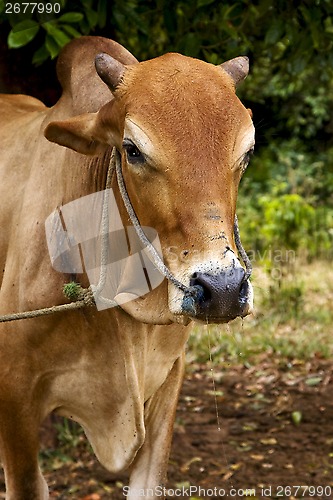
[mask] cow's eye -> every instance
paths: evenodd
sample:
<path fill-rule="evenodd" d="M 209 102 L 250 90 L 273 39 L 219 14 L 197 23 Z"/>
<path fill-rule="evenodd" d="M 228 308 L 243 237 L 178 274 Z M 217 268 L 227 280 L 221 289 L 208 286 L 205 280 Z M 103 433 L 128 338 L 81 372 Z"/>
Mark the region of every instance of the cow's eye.
<path fill-rule="evenodd" d="M 143 163 L 144 161 L 144 157 L 140 150 L 139 149 L 131 140 L 127 139 L 126 138 L 123 142 L 123 147 L 126 153 L 127 159 L 129 163 Z"/>
<path fill-rule="evenodd" d="M 254 151 L 254 148 L 252 148 L 246 152 L 242 159 L 241 164 L 241 169 L 243 173 L 246 169 L 250 161 L 252 155 Z"/>

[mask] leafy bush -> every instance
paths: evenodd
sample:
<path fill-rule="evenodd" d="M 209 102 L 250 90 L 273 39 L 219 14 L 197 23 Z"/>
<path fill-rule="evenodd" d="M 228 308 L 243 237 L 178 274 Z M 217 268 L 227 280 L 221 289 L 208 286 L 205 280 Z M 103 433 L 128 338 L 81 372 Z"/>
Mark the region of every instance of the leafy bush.
<path fill-rule="evenodd" d="M 259 156 L 255 156 L 242 182 L 240 192 L 238 209 L 240 224 L 245 246 L 252 248 L 254 252 L 269 248 L 278 249 L 291 249 L 301 252 L 309 258 L 317 257 L 332 258 L 333 254 L 333 147 L 324 152 L 317 152 L 297 138 L 282 141 L 274 140 L 266 147 L 261 150 Z"/>
<path fill-rule="evenodd" d="M 275 247 L 285 247 L 296 250 L 300 247 L 306 247 L 309 235 L 309 231 L 313 226 L 315 218 L 315 209 L 308 204 L 299 194 L 286 194 L 279 197 L 264 196 L 259 199 L 259 207 L 262 208 L 263 218 L 263 222 L 260 228 L 260 233 L 267 242 Z"/>
<path fill-rule="evenodd" d="M 242 204 L 242 209 L 239 213 L 244 244 L 254 254 L 264 255 L 265 249 L 271 249 L 267 255 L 274 254 L 278 250 L 282 252 L 289 249 L 297 251 L 309 259 L 321 257 L 331 259 L 333 255 L 333 210 L 325 207 L 313 207 L 302 197 L 297 194 L 276 195 L 268 194 L 257 198 L 256 206 Z"/>

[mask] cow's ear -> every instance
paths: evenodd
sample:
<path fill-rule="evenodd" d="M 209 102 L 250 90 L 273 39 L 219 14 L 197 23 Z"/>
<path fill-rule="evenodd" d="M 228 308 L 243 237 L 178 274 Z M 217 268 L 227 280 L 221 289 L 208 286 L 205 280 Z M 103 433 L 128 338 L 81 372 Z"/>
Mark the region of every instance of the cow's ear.
<path fill-rule="evenodd" d="M 50 122 L 44 132 L 45 137 L 50 141 L 69 148 L 86 155 L 94 155 L 103 152 L 109 145 L 107 141 L 108 139 L 106 132 L 99 122 L 98 113 L 88 113 L 86 114 L 80 115 L 67 120 Z"/>

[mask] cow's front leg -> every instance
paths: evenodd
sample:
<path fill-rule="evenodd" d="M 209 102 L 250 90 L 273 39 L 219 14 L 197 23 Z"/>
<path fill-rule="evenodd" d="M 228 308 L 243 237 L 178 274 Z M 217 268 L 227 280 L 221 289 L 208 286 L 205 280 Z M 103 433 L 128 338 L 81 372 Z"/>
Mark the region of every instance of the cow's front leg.
<path fill-rule="evenodd" d="M 172 439 L 175 415 L 179 394 L 183 379 L 184 365 L 184 357 L 182 356 L 176 360 L 166 380 L 156 393 L 148 400 L 145 406 L 145 418 L 146 434 L 145 441 L 138 453 L 132 465 L 129 485 L 127 499 L 133 500 L 142 499 L 144 489 L 147 498 L 151 499 L 160 498 L 165 498 L 162 494 L 164 485 L 166 480 L 168 463 Z"/>
<path fill-rule="evenodd" d="M 0 455 L 5 474 L 6 488 L 6 500 L 47 500 L 49 497 L 47 485 L 41 473 L 38 462 L 39 441 L 38 436 L 38 425 L 30 420 L 28 413 L 24 416 L 15 411 L 11 412 L 8 407 L 1 410 L 0 417 Z M 32 407 L 29 412 L 33 413 Z"/>

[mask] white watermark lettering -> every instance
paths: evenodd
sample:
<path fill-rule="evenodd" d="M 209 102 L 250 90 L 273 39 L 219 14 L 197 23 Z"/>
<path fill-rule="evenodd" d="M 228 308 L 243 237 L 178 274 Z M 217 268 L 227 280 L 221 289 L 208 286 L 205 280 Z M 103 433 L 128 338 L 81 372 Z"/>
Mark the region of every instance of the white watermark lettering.
<path fill-rule="evenodd" d="M 94 296 L 97 309 L 102 310 L 110 307 L 110 300 L 120 305 L 142 296 L 155 288 L 163 281 L 164 277 L 156 268 L 150 259 L 146 249 L 141 244 L 133 226 L 124 227 L 112 189 L 107 189 L 75 200 L 61 207 L 52 213 L 45 222 L 46 238 L 50 257 L 53 268 L 59 272 L 74 275 L 86 272 L 91 285 L 96 287 L 103 271 L 103 288 Z M 162 259 L 162 252 L 158 234 L 153 228 L 143 227 L 144 232 Z M 110 299 L 105 302 L 103 298 Z"/>
<path fill-rule="evenodd" d="M 157 486 L 154 488 L 144 488 L 140 489 L 132 488 L 129 486 L 124 486 L 122 490 L 124 497 L 131 498 L 162 498 L 166 497 L 169 498 L 190 498 L 194 496 L 198 498 L 204 498 L 215 497 L 224 498 L 255 497 L 256 495 L 256 488 L 239 488 L 241 489 L 233 488 L 227 489 L 217 486 L 209 488 L 205 488 L 200 486 L 190 485 L 188 486 L 184 486 L 173 488 L 167 488 L 164 486 Z"/>

